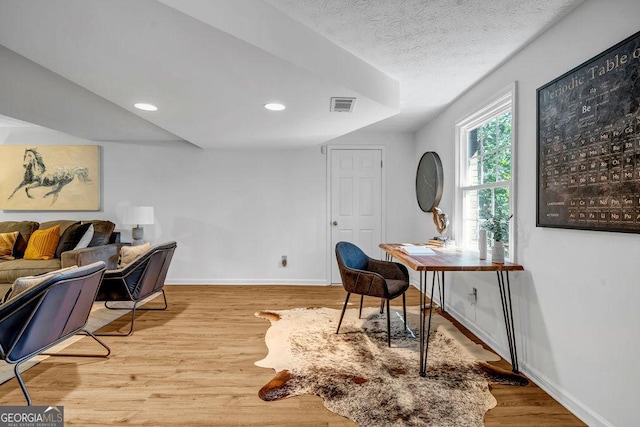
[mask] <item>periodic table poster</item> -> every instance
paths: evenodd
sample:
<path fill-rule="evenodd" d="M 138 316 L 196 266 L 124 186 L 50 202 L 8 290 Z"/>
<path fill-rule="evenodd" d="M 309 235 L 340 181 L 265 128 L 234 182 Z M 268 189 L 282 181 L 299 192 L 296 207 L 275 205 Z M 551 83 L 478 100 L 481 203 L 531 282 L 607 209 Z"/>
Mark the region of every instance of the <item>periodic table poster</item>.
<path fill-rule="evenodd" d="M 640 32 L 630 37 L 537 90 L 537 149 L 538 162 L 537 193 L 537 226 L 640 233 Z"/>

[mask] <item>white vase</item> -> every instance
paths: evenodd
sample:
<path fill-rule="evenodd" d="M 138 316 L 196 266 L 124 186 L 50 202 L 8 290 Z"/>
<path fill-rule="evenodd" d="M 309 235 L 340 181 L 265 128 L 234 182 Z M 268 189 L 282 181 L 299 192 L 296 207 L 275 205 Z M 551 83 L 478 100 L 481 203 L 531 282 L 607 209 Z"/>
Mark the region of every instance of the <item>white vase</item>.
<path fill-rule="evenodd" d="M 499 241 L 494 241 L 494 243 L 492 247 L 492 263 L 498 263 L 503 264 L 505 260 L 505 255 L 503 242 Z"/>
<path fill-rule="evenodd" d="M 487 234 L 486 230 L 482 229 L 479 232 L 478 239 L 479 259 L 484 260 L 487 258 Z"/>

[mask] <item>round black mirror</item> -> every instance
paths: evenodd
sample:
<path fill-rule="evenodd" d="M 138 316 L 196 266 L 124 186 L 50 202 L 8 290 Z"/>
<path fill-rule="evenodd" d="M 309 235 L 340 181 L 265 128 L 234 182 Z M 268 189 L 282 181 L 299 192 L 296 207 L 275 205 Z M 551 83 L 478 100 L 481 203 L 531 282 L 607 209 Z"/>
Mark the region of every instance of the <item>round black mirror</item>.
<path fill-rule="evenodd" d="M 431 212 L 433 208 L 438 206 L 442 195 L 443 185 L 443 173 L 442 164 L 439 155 L 434 152 L 425 152 L 420 160 L 416 174 L 416 194 L 418 203 L 422 211 L 427 212 Z"/>

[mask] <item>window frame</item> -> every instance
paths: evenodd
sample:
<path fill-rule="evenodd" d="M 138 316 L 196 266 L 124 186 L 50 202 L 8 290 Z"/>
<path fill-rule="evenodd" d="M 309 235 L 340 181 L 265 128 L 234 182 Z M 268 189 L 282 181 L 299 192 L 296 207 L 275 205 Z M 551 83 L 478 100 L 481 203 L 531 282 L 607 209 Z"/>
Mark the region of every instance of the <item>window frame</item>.
<path fill-rule="evenodd" d="M 467 244 L 468 238 L 464 234 L 464 191 L 500 188 L 507 187 L 509 194 L 509 211 L 513 214 L 513 218 L 509 221 L 509 255 L 507 260 L 514 262 L 516 257 L 516 214 L 515 210 L 516 202 L 516 148 L 517 144 L 516 135 L 517 124 L 516 103 L 516 83 L 514 82 L 495 94 L 483 105 L 456 122 L 455 129 L 455 195 L 454 206 L 455 218 L 454 223 L 456 239 L 463 248 L 471 251 L 478 252 L 478 246 L 473 247 Z M 511 109 L 511 171 L 509 183 L 505 186 L 503 181 L 483 184 L 471 185 L 466 184 L 468 171 L 467 152 L 467 132 L 487 121 L 500 115 Z"/>

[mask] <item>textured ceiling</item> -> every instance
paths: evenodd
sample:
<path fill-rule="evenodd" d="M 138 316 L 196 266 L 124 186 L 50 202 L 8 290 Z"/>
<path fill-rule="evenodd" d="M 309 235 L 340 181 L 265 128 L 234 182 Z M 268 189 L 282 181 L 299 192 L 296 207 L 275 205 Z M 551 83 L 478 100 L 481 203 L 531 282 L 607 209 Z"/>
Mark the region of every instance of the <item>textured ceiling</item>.
<path fill-rule="evenodd" d="M 27 121 L 93 140 L 136 141 L 186 141 L 203 148 L 234 147 L 291 147 L 317 145 L 361 128 L 413 132 L 455 98 L 577 5 L 582 0 L 213 0 L 30 0 L 26 2 L 0 0 L 0 114 Z M 329 113 L 329 97 L 357 97 L 353 113 Z M 133 109 L 132 103 L 142 100 L 159 104 L 159 112 L 147 113 Z M 288 105 L 284 113 L 266 112 L 261 105 L 276 100 Z"/>
<path fill-rule="evenodd" d="M 558 19 L 575 7 L 582 0 L 323 0 L 264 0 L 400 82 L 400 115 L 383 121 L 381 128 L 415 130 L 438 111 Z"/>

